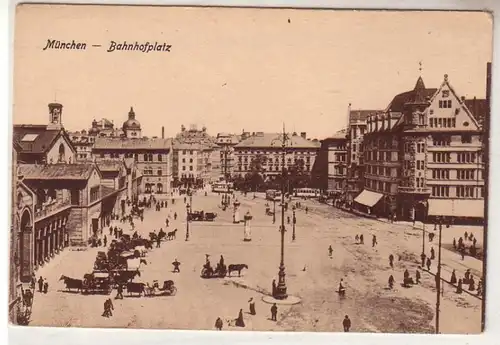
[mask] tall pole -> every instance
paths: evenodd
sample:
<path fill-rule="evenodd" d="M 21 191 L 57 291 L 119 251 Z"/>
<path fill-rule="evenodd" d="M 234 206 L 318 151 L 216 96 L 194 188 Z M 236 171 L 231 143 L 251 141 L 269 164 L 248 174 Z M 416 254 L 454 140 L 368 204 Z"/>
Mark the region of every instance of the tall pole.
<path fill-rule="evenodd" d="M 440 307 L 441 287 L 441 257 L 442 235 L 442 220 L 440 220 L 439 227 L 439 237 L 438 258 L 438 263 L 436 277 L 436 292 L 437 296 L 436 305 L 436 334 L 440 334 L 439 329 Z"/>
<path fill-rule="evenodd" d="M 185 241 L 189 241 L 189 228 L 190 214 L 189 216 L 190 210 L 190 206 L 188 205 L 186 205 L 186 236 Z"/>
<path fill-rule="evenodd" d="M 273 198 L 273 224 L 275 224 L 276 218 L 276 201 L 274 196 Z"/>
<path fill-rule="evenodd" d="M 279 270 L 278 277 L 279 275 L 278 284 L 276 288 L 276 293 L 274 297 L 277 299 L 285 299 L 288 297 L 287 292 L 287 288 L 285 278 L 284 252 L 284 245 L 285 223 L 285 215 L 284 211 L 285 201 L 284 195 L 285 191 L 285 163 L 286 135 L 284 126 L 283 125 L 282 152 L 282 169 L 281 192 L 281 228 L 281 254 Z"/>
<path fill-rule="evenodd" d="M 295 241 L 296 237 L 295 232 L 296 220 L 295 207 L 293 204 L 292 208 L 293 212 L 292 227 L 293 225 L 292 241 Z"/>

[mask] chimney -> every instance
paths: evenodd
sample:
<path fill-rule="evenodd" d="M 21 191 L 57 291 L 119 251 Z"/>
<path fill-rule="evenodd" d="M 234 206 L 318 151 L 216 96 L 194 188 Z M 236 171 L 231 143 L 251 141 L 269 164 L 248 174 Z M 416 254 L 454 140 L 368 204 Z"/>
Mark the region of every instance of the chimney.
<path fill-rule="evenodd" d="M 161 138 L 164 139 L 165 137 L 165 129 L 163 125 L 162 128 L 162 133 L 161 131 L 162 135 Z"/>
<path fill-rule="evenodd" d="M 307 133 L 305 132 L 301 132 L 300 135 L 303 139 L 307 139 Z"/>

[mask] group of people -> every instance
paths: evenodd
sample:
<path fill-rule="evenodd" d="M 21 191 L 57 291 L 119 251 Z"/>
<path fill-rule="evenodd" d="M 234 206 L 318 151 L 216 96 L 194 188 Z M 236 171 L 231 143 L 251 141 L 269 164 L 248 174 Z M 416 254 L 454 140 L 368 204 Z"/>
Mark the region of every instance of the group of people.
<path fill-rule="evenodd" d="M 458 251 L 460 254 L 463 261 L 465 258 L 466 249 L 465 241 L 467 241 L 471 242 L 468 249 L 471 256 L 476 257 L 477 253 L 477 240 L 472 233 L 473 232 L 469 233 L 466 230 L 464 233 L 464 237 L 460 237 L 458 241 L 458 244 L 455 238 L 453 240 L 453 246 L 454 250 Z"/>
<path fill-rule="evenodd" d="M 237 327 L 245 327 L 245 324 L 243 316 L 243 309 L 240 309 L 238 316 L 234 321 L 234 325 Z M 271 320 L 273 321 L 277 321 L 277 318 L 278 308 L 275 302 L 273 304 L 270 309 L 271 315 Z M 249 314 L 254 316 L 256 313 L 255 302 L 253 298 L 250 298 L 249 302 L 248 300 L 249 306 Z M 220 331 L 223 327 L 223 322 L 222 320 L 219 316 L 216 320 L 215 325 L 215 329 L 216 329 Z"/>
<path fill-rule="evenodd" d="M 355 237 L 355 243 L 358 244 L 364 244 L 364 238 L 363 234 L 356 234 Z M 372 235 L 372 247 L 374 247 L 378 244 L 376 235 Z"/>

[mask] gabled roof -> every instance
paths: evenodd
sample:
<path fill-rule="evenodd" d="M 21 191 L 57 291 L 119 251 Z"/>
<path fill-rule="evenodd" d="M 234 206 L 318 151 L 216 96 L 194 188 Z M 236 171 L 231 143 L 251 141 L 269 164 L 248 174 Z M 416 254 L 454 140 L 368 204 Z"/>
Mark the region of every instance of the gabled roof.
<path fill-rule="evenodd" d="M 65 131 L 57 129 L 47 129 L 47 125 L 13 125 L 13 140 L 18 143 L 21 149 L 21 153 L 43 154 L 49 151 L 56 140 Z"/>
<path fill-rule="evenodd" d="M 282 143 L 283 134 L 279 133 L 259 133 L 248 138 L 242 141 L 238 144 L 233 147 L 237 148 L 277 148 L 281 147 Z M 287 147 L 298 148 L 305 148 L 310 149 L 319 148 L 321 144 L 316 141 L 316 142 L 305 139 L 300 136 L 296 135 L 291 135 L 287 143 Z"/>
<path fill-rule="evenodd" d="M 362 122 L 366 122 L 369 115 L 378 113 L 384 110 L 351 110 L 349 116 L 350 123 Z"/>
<path fill-rule="evenodd" d="M 96 168 L 95 164 L 52 164 L 48 165 L 28 164 L 18 164 L 18 175 L 22 176 L 24 180 L 87 180 Z"/>
<path fill-rule="evenodd" d="M 121 168 L 126 168 L 125 164 L 123 161 L 117 160 L 103 160 L 95 162 L 97 165 L 100 171 L 120 171 Z"/>
<path fill-rule="evenodd" d="M 425 88 L 425 86 L 422 78 L 419 77 L 413 90 L 401 93 L 395 96 L 388 106 L 385 112 L 403 112 L 405 104 L 414 103 L 419 103 L 424 102 L 431 97 L 436 94 L 437 90 L 436 88 Z"/>
<path fill-rule="evenodd" d="M 97 137 L 94 145 L 93 149 L 109 149 L 138 150 L 152 150 L 150 149 L 159 150 L 168 150 L 171 148 L 172 140 L 170 139 L 154 138 L 126 138 L 104 137 Z"/>

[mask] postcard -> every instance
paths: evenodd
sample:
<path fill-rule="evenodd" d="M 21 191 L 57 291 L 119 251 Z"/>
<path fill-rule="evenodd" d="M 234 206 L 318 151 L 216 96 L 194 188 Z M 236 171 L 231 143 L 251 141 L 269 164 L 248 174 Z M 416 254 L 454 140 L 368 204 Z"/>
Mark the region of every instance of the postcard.
<path fill-rule="evenodd" d="M 12 152 L 9 315 L 12 324 L 25 326 L 248 331 L 417 333 L 481 333 L 484 324 L 486 269 L 489 129 L 492 46 L 492 17 L 487 12 L 391 11 L 198 7 L 20 4 L 15 11 Z"/>

